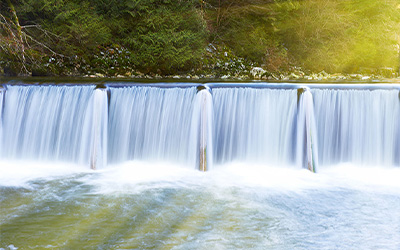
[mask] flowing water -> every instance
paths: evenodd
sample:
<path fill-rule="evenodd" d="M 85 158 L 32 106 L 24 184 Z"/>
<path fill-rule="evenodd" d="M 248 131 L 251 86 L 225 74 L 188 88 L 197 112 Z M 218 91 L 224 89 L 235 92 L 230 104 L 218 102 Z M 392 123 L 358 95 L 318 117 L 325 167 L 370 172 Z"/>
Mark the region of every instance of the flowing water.
<path fill-rule="evenodd" d="M 400 110 L 398 86 L 340 88 L 323 86 L 273 85 L 247 87 L 232 85 L 213 85 L 203 90 L 196 89 L 196 85 L 140 85 L 118 86 L 109 83 L 106 89 L 88 86 L 6 85 L 0 92 L 1 121 L 0 126 L 0 249 L 285 249 L 400 249 L 400 179 L 399 156 L 400 126 L 398 119 Z M 210 172 L 197 171 L 202 161 Z M 311 162 L 316 169 L 316 174 L 306 170 Z"/>
<path fill-rule="evenodd" d="M 214 155 L 216 163 L 224 163 L 234 161 L 243 161 L 255 163 L 280 164 L 288 165 L 294 163 L 296 158 L 296 148 L 297 108 L 297 90 L 264 89 L 242 88 L 217 88 L 213 89 L 214 111 L 215 120 L 214 125 Z"/>

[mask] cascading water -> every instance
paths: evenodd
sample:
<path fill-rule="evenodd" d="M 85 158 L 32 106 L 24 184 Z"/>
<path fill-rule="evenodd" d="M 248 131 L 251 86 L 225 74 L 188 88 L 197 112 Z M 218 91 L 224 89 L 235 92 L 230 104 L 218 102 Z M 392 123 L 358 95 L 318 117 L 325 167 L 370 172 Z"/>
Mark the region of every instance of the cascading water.
<path fill-rule="evenodd" d="M 214 158 L 216 163 L 221 164 L 233 161 L 243 161 L 266 165 L 291 165 L 295 163 L 296 159 L 296 146 L 297 104 L 297 89 L 270 89 L 240 88 L 213 88 L 214 122 L 214 129 L 213 133 L 214 139 Z"/>
<path fill-rule="evenodd" d="M 93 118 L 92 129 L 93 137 L 91 151 L 90 165 L 92 169 L 101 168 L 107 165 L 107 141 L 108 137 L 107 133 L 108 119 L 108 99 L 107 90 L 104 88 L 98 88 L 94 91 L 93 104 Z"/>
<path fill-rule="evenodd" d="M 3 159 L 10 159 L 62 161 L 72 162 L 89 165 L 90 152 L 93 139 L 92 127 L 93 121 L 93 100 L 94 86 L 13 86 L 11 85 L 6 88 L 4 99 L 5 98 L 3 109 L 3 135 L 2 142 L 3 148 L 1 155 Z"/>
<path fill-rule="evenodd" d="M 195 142 L 196 145 L 191 148 L 196 151 L 190 154 L 195 156 L 197 160 L 196 166 L 197 165 L 201 171 L 206 171 L 212 168 L 213 162 L 212 128 L 213 122 L 213 105 L 212 96 L 209 88 L 200 87 L 195 99 L 194 111 L 192 121 L 191 142 Z"/>
<path fill-rule="evenodd" d="M 396 158 L 399 152 L 398 143 L 400 139 L 400 130 L 399 115 L 400 109 L 399 90 L 381 90 L 377 89 L 373 90 L 329 89 L 313 89 L 315 115 L 317 124 L 318 135 L 319 155 L 320 165 L 326 165 L 335 164 L 343 162 L 349 162 L 360 165 L 382 165 L 391 166 L 396 164 Z"/>
<path fill-rule="evenodd" d="M 322 166 L 346 162 L 362 165 L 399 165 L 400 135 L 400 103 L 398 89 L 327 89 L 313 86 L 302 88 L 275 88 L 219 87 L 205 88 L 199 91 L 192 85 L 184 87 L 134 86 L 99 88 L 92 86 L 25 86 L 8 85 L 0 89 L 0 135 L 1 159 L 25 159 L 74 162 L 101 169 L 109 163 L 115 164 L 131 160 L 165 161 L 203 170 L 209 169 L 213 162 L 218 165 L 236 161 L 267 165 L 296 165 L 314 171 L 319 160 Z"/>
<path fill-rule="evenodd" d="M 184 88 L 170 88 L 148 87 L 133 86 L 120 88 L 114 87 L 110 87 L 109 125 L 108 134 L 109 142 L 108 146 L 109 150 L 109 160 L 112 164 L 130 160 L 164 161 L 182 164 L 192 167 L 196 165 L 196 156 L 192 154 L 196 145 L 190 141 L 192 128 L 192 117 L 194 106 L 194 102 L 197 92 L 196 87 Z"/>
<path fill-rule="evenodd" d="M 359 90 L 340 89 L 336 86 L 277 84 L 210 84 L 206 85 L 184 84 L 141 84 L 119 87 L 120 83 L 91 86 L 15 86 L 12 82 L 0 90 L 0 122 L 3 126 L 3 137 L 0 141 L 0 249 L 158 249 L 162 248 L 185 249 L 346 249 L 400 249 L 399 229 L 400 225 L 400 168 L 358 167 L 363 164 L 399 165 L 400 158 L 399 103 L 397 86 L 349 86 Z M 317 176 L 301 169 L 316 165 L 320 159 Z M 213 171 L 205 174 L 193 169 L 205 170 L 211 167 Z M 286 168 L 282 165 L 295 165 L 297 168 Z M 338 164 L 334 167 L 323 167 L 329 164 Z M 89 166 L 101 170 L 92 171 Z"/>
<path fill-rule="evenodd" d="M 4 92 L 4 88 L 0 86 L 0 151 L 1 153 L 3 146 L 2 148 L 2 143 L 1 143 L 3 140 L 3 114 L 2 116 L 3 110 L 3 106 Z"/>
<path fill-rule="evenodd" d="M 310 170 L 310 171 L 315 172 L 318 164 L 318 152 L 316 128 L 316 124 L 314 114 L 313 97 L 309 88 L 299 88 L 298 91 L 298 112 L 297 135 L 297 162 L 299 166 L 304 166 Z"/>

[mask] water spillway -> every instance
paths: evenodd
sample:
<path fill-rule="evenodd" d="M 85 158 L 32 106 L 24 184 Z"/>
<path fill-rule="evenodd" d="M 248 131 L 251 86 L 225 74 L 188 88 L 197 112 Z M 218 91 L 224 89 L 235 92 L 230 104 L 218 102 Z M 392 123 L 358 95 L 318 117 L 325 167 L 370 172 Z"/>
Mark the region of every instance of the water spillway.
<path fill-rule="evenodd" d="M 400 208 L 399 127 L 399 86 L 370 85 L 254 84 L 196 84 L 163 84 L 113 83 L 77 85 L 19 84 L 9 82 L 0 88 L 0 249 L 56 248 L 61 249 L 99 248 L 104 249 L 157 249 L 161 248 L 196 249 L 218 248 L 225 249 L 247 248 L 256 249 L 351 249 L 358 245 L 360 249 L 399 249 Z"/>
<path fill-rule="evenodd" d="M 230 88 L 218 88 L 213 90 L 214 112 L 214 158 L 216 163 L 225 163 L 233 161 L 250 162 L 257 164 L 284 165 L 288 165 L 293 164 L 296 160 L 296 142 L 297 112 L 297 89 L 292 89 L 288 90 L 278 89 Z"/>
<path fill-rule="evenodd" d="M 324 165 L 329 165 L 344 162 L 349 162 L 361 165 L 381 165 L 390 166 L 398 164 L 399 149 L 398 144 L 400 140 L 400 125 L 399 120 L 400 110 L 399 91 L 396 89 L 344 89 L 340 90 L 334 89 L 313 89 L 312 93 L 314 97 L 319 149 L 319 155 L 320 163 Z"/>
<path fill-rule="evenodd" d="M 5 89 L 0 86 L 0 152 L 2 151 L 2 144 L 4 143 L 1 143 L 3 140 L 3 121 L 2 117 L 3 109 L 4 90 Z"/>
<path fill-rule="evenodd" d="M 316 126 L 313 97 L 311 92 L 309 88 L 298 88 L 298 111 L 297 120 L 298 118 L 297 127 L 297 151 L 296 149 L 297 157 L 297 164 L 301 166 L 306 166 L 307 169 L 315 173 L 318 162 L 318 144 L 317 140 L 318 138 Z"/>
<path fill-rule="evenodd" d="M 214 117 L 213 99 L 209 88 L 205 88 L 203 85 L 197 88 L 198 92 L 196 96 L 195 102 L 195 106 L 193 114 L 192 127 L 193 128 L 191 134 L 192 136 L 191 141 L 196 143 L 197 147 L 194 146 L 195 152 L 191 154 L 196 156 L 196 163 L 201 171 L 206 171 L 212 168 L 213 162 L 213 131 L 212 127 L 214 123 L 213 121 Z"/>
<path fill-rule="evenodd" d="M 213 84 L 198 89 L 198 84 L 156 84 L 150 85 L 138 84 L 116 85 L 109 83 L 101 88 L 91 85 L 22 85 L 6 84 L 0 90 L 0 158 L 13 159 L 72 162 L 89 166 L 96 169 L 129 161 L 166 162 L 204 170 L 224 164 L 236 162 L 269 166 L 292 166 L 313 171 L 319 167 L 347 162 L 362 165 L 396 166 L 400 164 L 400 123 L 398 119 L 400 112 L 399 90 L 393 87 L 341 88 L 327 86 L 286 84 L 279 85 Z"/>
<path fill-rule="evenodd" d="M 2 119 L 3 129 L 2 147 L 1 158 L 6 159 L 40 160 L 49 161 L 64 161 L 85 164 L 89 163 L 91 143 L 93 140 L 92 125 L 93 127 L 93 110 L 94 86 L 82 86 L 78 87 L 72 86 L 50 86 L 46 87 L 38 86 L 18 86 L 8 85 L 6 89 L 4 98 Z"/>
<path fill-rule="evenodd" d="M 116 163 L 131 160 L 166 161 L 188 165 L 194 167 L 196 157 L 193 147 L 195 147 L 195 142 L 191 141 L 192 121 L 192 116 L 194 108 L 194 101 L 197 91 L 195 87 L 185 88 L 165 88 L 151 87 L 134 86 L 118 88 L 110 87 L 110 92 L 108 142 L 108 146 L 109 162 Z"/>

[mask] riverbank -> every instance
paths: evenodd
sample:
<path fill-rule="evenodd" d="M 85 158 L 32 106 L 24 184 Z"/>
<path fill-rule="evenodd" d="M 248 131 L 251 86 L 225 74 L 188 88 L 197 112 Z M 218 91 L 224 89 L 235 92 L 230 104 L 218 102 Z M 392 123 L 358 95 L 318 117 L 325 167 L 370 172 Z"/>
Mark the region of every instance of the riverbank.
<path fill-rule="evenodd" d="M 374 80 L 385 78 L 396 78 L 399 73 L 399 47 L 398 32 L 400 25 L 398 2 L 393 0 L 388 1 L 366 0 L 355 3 L 336 0 L 278 1 L 243 0 L 235 2 L 215 1 L 161 1 L 141 1 L 139 5 L 128 1 L 73 1 L 60 3 L 55 6 L 47 0 L 30 0 L 16 3 L 9 1 L 0 3 L 0 76 L 30 76 L 107 77 L 141 79 L 214 79 L 285 81 L 291 80 L 332 81 Z"/>
<path fill-rule="evenodd" d="M 377 76 L 359 75 L 344 75 L 340 74 L 325 76 L 315 74 L 297 78 L 286 76 L 279 78 L 264 77 L 259 79 L 255 79 L 250 77 L 238 77 L 220 78 L 207 75 L 203 76 L 191 75 L 154 76 L 148 75 L 131 76 L 108 77 L 99 75 L 81 76 L 69 76 L 57 77 L 53 76 L 39 77 L 26 76 L 20 77 L 8 77 L 0 76 L 0 84 L 4 84 L 12 82 L 22 82 L 25 84 L 50 83 L 61 84 L 67 82 L 75 84 L 87 83 L 91 83 L 118 82 L 127 83 L 131 82 L 136 83 L 178 83 L 176 84 L 183 83 L 237 83 L 249 84 L 266 83 L 293 83 L 338 84 L 348 83 L 349 84 L 396 84 L 400 83 L 400 77 L 393 78 L 389 78 Z"/>

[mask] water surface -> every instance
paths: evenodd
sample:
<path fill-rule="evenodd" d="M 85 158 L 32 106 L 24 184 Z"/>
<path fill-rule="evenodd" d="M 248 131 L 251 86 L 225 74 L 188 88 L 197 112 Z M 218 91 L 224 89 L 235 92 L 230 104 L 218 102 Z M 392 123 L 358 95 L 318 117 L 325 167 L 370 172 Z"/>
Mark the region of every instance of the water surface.
<path fill-rule="evenodd" d="M 0 181 L 0 248 L 37 249 L 236 249 L 400 249 L 400 168 L 362 168 L 346 164 L 323 168 L 317 175 L 303 169 L 268 167 L 234 163 L 203 173 L 179 166 L 132 161 L 118 166 L 112 166 L 100 171 L 92 171 L 82 166 L 49 163 L 15 162 L 1 162 Z"/>

